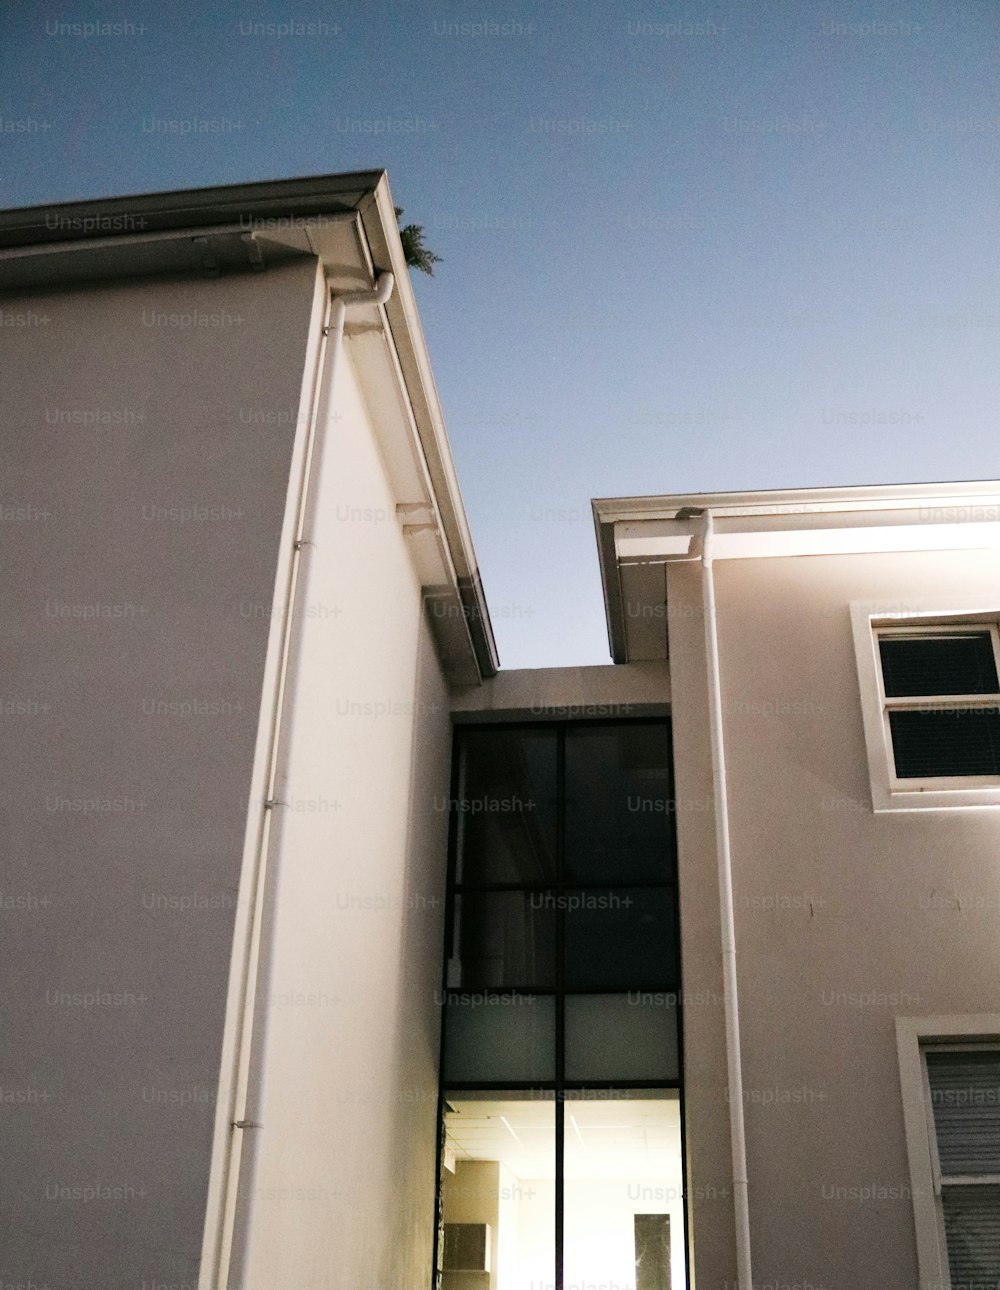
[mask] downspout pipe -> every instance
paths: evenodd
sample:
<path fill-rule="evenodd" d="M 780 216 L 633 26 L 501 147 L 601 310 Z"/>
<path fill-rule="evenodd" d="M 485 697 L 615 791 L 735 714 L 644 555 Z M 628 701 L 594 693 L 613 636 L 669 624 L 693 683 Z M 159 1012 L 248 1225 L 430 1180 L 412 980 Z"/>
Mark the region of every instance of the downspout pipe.
<path fill-rule="evenodd" d="M 347 309 L 359 305 L 380 306 L 385 304 L 391 296 L 394 288 L 394 276 L 390 271 L 379 275 L 372 290 L 348 292 L 334 297 L 329 321 L 324 330 L 330 346 L 330 362 L 335 364 L 343 334 Z"/>
<path fill-rule="evenodd" d="M 245 1252 L 248 1232 L 239 1218 L 238 1194 L 241 1175 L 247 1180 L 254 1174 L 252 1153 L 258 1134 L 245 1132 L 263 1127 L 253 1117 L 259 1108 L 248 1106 L 258 984 L 266 967 L 266 947 L 261 936 L 266 918 L 265 895 L 270 857 L 281 834 L 275 810 L 283 805 L 277 796 L 287 752 L 288 717 L 293 705 L 297 679 L 299 620 L 295 612 L 305 580 L 302 559 L 311 544 L 307 536 L 323 445 L 317 434 L 322 407 L 331 403 L 348 307 L 385 305 L 394 290 L 394 274 L 380 273 L 372 290 L 347 292 L 332 298 L 318 358 L 294 528 L 292 556 L 283 598 L 278 672 L 272 693 L 259 839 L 248 884 L 252 913 L 242 946 L 233 953 L 240 966 L 234 1064 L 229 1077 L 232 1093 L 229 1140 L 217 1208 L 209 1213 L 199 1281 L 200 1290 L 227 1286 L 234 1252 L 238 1260 Z"/>
<path fill-rule="evenodd" d="M 702 511 L 701 562 L 710 727 L 710 734 L 720 906 L 730 1124 L 738 1283 L 739 1290 L 752 1290 L 750 1226 L 748 1196 L 748 1178 L 738 997 L 738 980 L 730 835 L 713 560 L 714 525 L 711 509 Z"/>
<path fill-rule="evenodd" d="M 347 292 L 332 297 L 329 315 L 322 331 L 325 342 L 323 381 L 328 403 L 331 399 L 342 349 L 346 315 L 349 308 L 357 306 L 381 306 L 387 303 L 393 292 L 396 281 L 392 272 L 379 273 L 372 289 Z M 309 462 L 307 466 L 306 485 L 303 491 L 299 529 L 299 550 L 308 544 L 305 533 L 306 517 L 312 513 L 315 493 L 321 473 L 320 466 L 325 443 L 312 439 Z"/>

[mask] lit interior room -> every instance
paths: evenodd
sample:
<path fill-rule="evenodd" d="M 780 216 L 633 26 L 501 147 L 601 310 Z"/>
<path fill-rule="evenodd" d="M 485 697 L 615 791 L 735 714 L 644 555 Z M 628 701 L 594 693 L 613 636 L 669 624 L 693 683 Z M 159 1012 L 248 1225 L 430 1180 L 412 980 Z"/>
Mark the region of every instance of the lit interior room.
<path fill-rule="evenodd" d="M 498 1094 L 448 1092 L 444 1104 L 445 1146 L 441 1189 L 443 1290 L 549 1290 L 555 1283 L 556 1249 L 562 1250 L 562 1284 L 569 1290 L 598 1286 L 611 1290 L 685 1290 L 680 1097 L 670 1090 L 613 1090 L 565 1091 L 562 1161 L 557 1158 L 556 1098 L 539 1090 Z"/>

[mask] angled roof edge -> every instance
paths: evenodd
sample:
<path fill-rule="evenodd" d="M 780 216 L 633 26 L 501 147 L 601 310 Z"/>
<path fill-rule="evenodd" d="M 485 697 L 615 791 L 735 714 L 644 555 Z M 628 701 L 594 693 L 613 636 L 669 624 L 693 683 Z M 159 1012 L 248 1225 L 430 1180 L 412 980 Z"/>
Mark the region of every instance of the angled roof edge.
<path fill-rule="evenodd" d="M 279 216 L 289 218 L 356 211 L 384 175 L 382 170 L 117 197 L 105 197 L 84 201 L 0 210 L 0 249 L 104 237 L 125 236 L 193 227 L 244 223 L 251 228 L 253 220 Z"/>
<path fill-rule="evenodd" d="M 387 270 L 395 274 L 396 288 L 384 307 L 405 379 L 427 468 L 436 494 L 447 541 L 457 575 L 463 614 L 481 676 L 487 680 L 499 671 L 498 655 L 473 543 L 431 363 L 402 246 L 387 174 L 381 171 L 377 185 L 359 208 L 360 219 L 376 271 Z"/>
<path fill-rule="evenodd" d="M 744 515 L 787 512 L 806 516 L 833 510 L 866 510 L 894 509 L 926 501 L 963 497 L 1000 501 L 1000 480 L 967 481 L 819 487 L 739 492 L 673 494 L 594 499 L 591 507 L 600 524 L 615 520 L 674 519 L 678 512 L 711 509 L 715 514 Z"/>
<path fill-rule="evenodd" d="M 359 172 L 73 202 L 0 211 L 0 251 L 15 254 L 26 247 L 57 250 L 72 242 L 101 241 L 106 248 L 121 239 L 191 228 L 244 226 L 249 230 L 264 222 L 304 220 L 325 215 L 356 215 L 369 247 L 375 277 L 384 270 L 394 273 L 396 287 L 384 310 L 397 352 L 422 451 L 435 492 L 470 645 L 480 675 L 487 680 L 500 668 L 493 632 L 437 390 L 410 280 L 385 170 Z"/>

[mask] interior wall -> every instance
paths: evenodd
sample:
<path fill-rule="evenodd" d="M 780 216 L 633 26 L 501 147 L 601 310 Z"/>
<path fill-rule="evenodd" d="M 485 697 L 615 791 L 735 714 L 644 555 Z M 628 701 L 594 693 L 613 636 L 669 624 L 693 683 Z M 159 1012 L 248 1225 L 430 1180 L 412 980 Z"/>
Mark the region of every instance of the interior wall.
<path fill-rule="evenodd" d="M 213 279 L 140 280 L 5 299 L 5 310 L 27 321 L 0 331 L 2 689 L 0 806 L 4 817 L 2 936 L 3 1168 L 0 1172 L 0 1282 L 65 1290 L 85 1284 L 127 1290 L 147 1284 L 194 1285 L 198 1270 L 229 959 L 264 661 L 316 264 L 308 261 Z"/>
<path fill-rule="evenodd" d="M 453 1174 L 445 1170 L 442 1175 L 442 1209 L 445 1223 L 472 1224 L 488 1224 L 490 1229 L 490 1266 L 488 1275 L 474 1272 L 444 1271 L 442 1282 L 444 1290 L 497 1290 L 500 1261 L 501 1221 L 501 1165 L 498 1161 L 458 1160 Z"/>
<path fill-rule="evenodd" d="M 501 1162 L 499 1174 L 498 1233 L 497 1232 L 495 1290 L 518 1290 L 518 1280 L 515 1274 L 517 1255 L 517 1225 L 518 1208 L 523 1187 L 519 1180 L 506 1165 Z"/>
<path fill-rule="evenodd" d="M 359 1285 L 429 1285 L 434 1232 L 439 1008 L 448 823 L 447 809 L 451 738 L 447 691 L 423 611 L 421 590 L 412 568 L 347 343 L 330 406 L 324 410 L 318 486 L 299 605 L 303 623 L 278 797 L 285 801 L 272 853 L 274 904 L 268 972 L 260 990 L 254 1063 L 260 1090 L 252 1114 L 264 1127 L 254 1132 L 241 1181 L 246 1212 L 231 1284 L 253 1290 L 289 1285 L 301 1290 L 356 1290 Z"/>
<path fill-rule="evenodd" d="M 518 1280 L 509 1282 L 512 1290 L 525 1284 L 548 1288 L 554 1284 L 554 1250 L 555 1186 L 553 1178 L 520 1180 L 520 1190 L 517 1195 L 516 1218 Z M 502 1280 L 500 1290 L 504 1290 Z"/>
<path fill-rule="evenodd" d="M 565 1214 L 564 1265 L 566 1286 L 598 1285 L 615 1286 L 622 1290 L 635 1290 L 635 1214 L 668 1214 L 671 1221 L 671 1290 L 683 1290 L 686 1285 L 683 1206 L 680 1175 L 672 1180 L 664 1177 L 590 1180 L 567 1179 L 565 1185 Z"/>

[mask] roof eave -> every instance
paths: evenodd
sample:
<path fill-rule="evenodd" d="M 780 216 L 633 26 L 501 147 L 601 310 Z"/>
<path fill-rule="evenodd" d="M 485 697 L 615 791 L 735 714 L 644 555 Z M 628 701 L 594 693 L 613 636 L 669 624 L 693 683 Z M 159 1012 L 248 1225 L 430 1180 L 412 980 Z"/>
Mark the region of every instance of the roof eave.
<path fill-rule="evenodd" d="M 477 670 L 484 680 L 496 674 L 499 666 L 495 641 L 439 400 L 399 234 L 393 202 L 384 169 L 359 172 L 76 202 L 0 211 L 0 252 L 16 257 L 26 248 L 37 248 L 40 257 L 50 250 L 68 249 L 66 243 L 100 243 L 109 248 L 180 229 L 245 228 L 249 232 L 275 224 L 351 214 L 358 218 L 369 246 L 374 272 L 392 271 L 396 285 L 385 309 L 438 509 L 455 578 L 455 592 L 463 608 L 465 628 Z"/>
<path fill-rule="evenodd" d="M 729 532 L 771 524 L 791 523 L 798 530 L 820 529 L 837 521 L 830 516 L 863 513 L 858 525 L 865 529 L 874 513 L 883 512 L 887 523 L 904 520 L 904 513 L 920 507 L 939 507 L 950 502 L 954 510 L 968 509 L 969 515 L 956 514 L 954 522 L 983 521 L 976 508 L 989 508 L 990 533 L 1000 520 L 1000 481 L 984 480 L 912 484 L 834 487 L 804 489 L 605 498 L 592 501 L 612 658 L 617 662 L 631 661 L 625 620 L 621 544 L 632 548 L 633 560 L 657 559 L 642 552 L 642 542 L 628 536 L 644 528 L 661 533 L 681 519 L 689 525 L 691 516 L 706 509 L 725 522 Z M 836 544 L 831 544 L 829 554 L 836 553 Z M 818 548 L 812 554 L 827 553 Z"/>
<path fill-rule="evenodd" d="M 276 217 L 303 219 L 320 214 L 355 211 L 376 187 L 385 174 L 383 170 L 360 172 L 120 197 L 113 197 L 0 211 L 0 249 L 90 239 L 96 236 L 150 233 L 181 228 L 239 224 L 251 229 L 256 221 Z"/>

